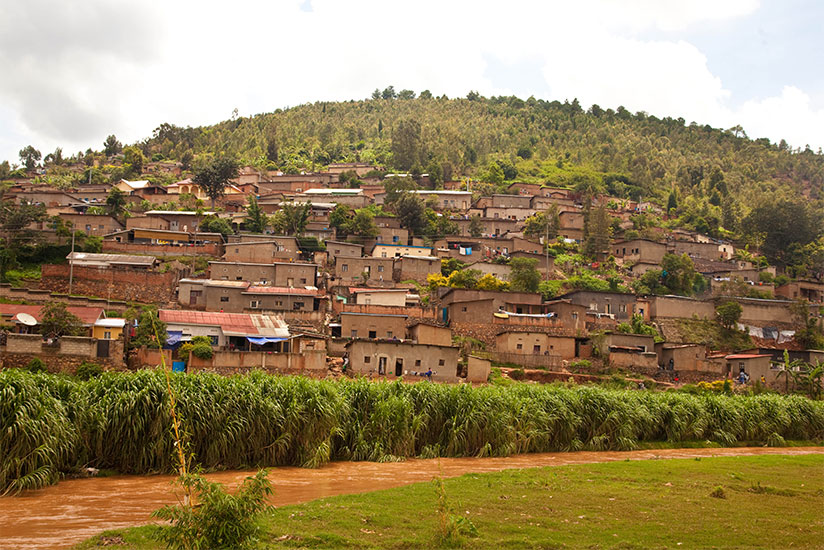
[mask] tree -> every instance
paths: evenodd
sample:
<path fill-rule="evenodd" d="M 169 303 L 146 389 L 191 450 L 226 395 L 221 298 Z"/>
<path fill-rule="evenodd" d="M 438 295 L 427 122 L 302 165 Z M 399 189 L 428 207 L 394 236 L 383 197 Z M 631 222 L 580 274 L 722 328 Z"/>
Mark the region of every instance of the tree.
<path fill-rule="evenodd" d="M 785 199 L 783 200 L 766 202 L 753 209 L 742 221 L 742 229 L 745 235 L 752 237 L 763 235 L 764 239 L 761 251 L 772 264 L 787 266 L 791 261 L 792 253 L 797 247 L 801 247 L 815 240 L 824 230 L 824 224 L 819 216 L 815 215 L 806 203 L 798 201 Z"/>
<path fill-rule="evenodd" d="M 29 145 L 19 151 L 19 157 L 21 161 L 24 165 L 27 170 L 33 170 L 41 159 L 41 153 L 32 146 Z"/>
<path fill-rule="evenodd" d="M 451 220 L 447 215 L 438 213 L 430 208 L 425 209 L 426 226 L 423 232 L 433 240 L 441 238 L 448 235 L 455 235 L 459 233 L 459 228 L 457 224 Z"/>
<path fill-rule="evenodd" d="M 541 281 L 540 275 L 536 267 L 538 262 L 535 258 L 512 258 L 509 264 L 511 268 L 510 281 L 511 287 L 513 291 L 528 292 L 537 292 Z"/>
<path fill-rule="evenodd" d="M 145 161 L 145 158 L 141 150 L 133 146 L 125 148 L 123 152 L 124 155 L 123 164 L 124 171 L 127 176 L 138 176 L 142 174 Z"/>
<path fill-rule="evenodd" d="M 1 201 L 0 206 L 0 278 L 4 279 L 8 270 L 16 267 L 18 255 L 24 246 L 36 243 L 42 239 L 42 232 L 31 229 L 31 224 L 46 220 L 46 209 L 44 204 L 36 205 L 25 203 L 15 204 L 10 201 Z"/>
<path fill-rule="evenodd" d="M 84 332 L 83 323 L 77 316 L 68 311 L 66 302 L 49 302 L 41 308 L 40 313 L 41 314 L 40 327 L 41 335 L 49 337 L 72 336 L 80 336 Z"/>
<path fill-rule="evenodd" d="M 379 230 L 374 220 L 374 215 L 369 211 L 365 209 L 360 209 L 355 211 L 354 216 L 348 221 L 347 233 L 366 238 L 371 237 L 375 237 L 379 234 Z"/>
<path fill-rule="evenodd" d="M 538 237 L 546 239 L 544 243 L 546 245 L 551 240 L 557 237 L 560 226 L 559 214 L 557 205 L 553 204 L 544 212 L 540 212 L 533 215 L 526 219 L 524 229 L 525 236 Z"/>
<path fill-rule="evenodd" d="M 126 211 L 127 195 L 117 187 L 112 187 L 106 199 L 106 204 L 109 210 L 110 215 L 120 220 L 122 216 Z"/>
<path fill-rule="evenodd" d="M 382 99 L 395 99 L 397 96 L 393 86 L 390 85 L 381 92 L 381 95 Z"/>
<path fill-rule="evenodd" d="M 721 326 L 728 330 L 733 330 L 737 325 L 743 311 L 742 307 L 737 301 L 729 301 L 716 307 L 716 318 Z"/>
<path fill-rule="evenodd" d="M 680 256 L 673 254 L 665 254 L 661 262 L 662 271 L 661 273 L 663 284 L 672 294 L 687 296 L 692 294 L 694 286 L 698 277 L 703 277 L 695 270 L 693 260 L 686 253 Z"/>
<path fill-rule="evenodd" d="M 395 210 L 402 227 L 407 229 L 413 235 L 421 235 L 427 223 L 425 212 L 425 206 L 423 200 L 415 194 L 407 193 L 402 193 L 395 203 Z"/>
<path fill-rule="evenodd" d="M 792 313 L 795 321 L 796 330 L 794 338 L 797 343 L 804 349 L 824 349 L 824 333 L 819 325 L 817 318 L 810 313 L 810 303 L 805 299 L 801 299 L 794 302 L 790 307 Z"/>
<path fill-rule="evenodd" d="M 122 151 L 122 145 L 117 139 L 115 135 L 109 135 L 104 142 L 104 153 L 107 157 L 111 157 L 118 154 Z"/>
<path fill-rule="evenodd" d="M 633 314 L 629 323 L 623 322 L 618 325 L 617 330 L 622 333 L 645 335 L 657 337 L 658 333 L 657 329 L 652 325 L 645 323 L 643 315 L 637 314 Z"/>
<path fill-rule="evenodd" d="M 247 217 L 245 223 L 247 229 L 254 233 L 263 233 L 268 225 L 268 218 L 259 205 L 255 195 L 250 195 L 248 199 L 248 204 L 246 208 Z"/>
<path fill-rule="evenodd" d="M 211 161 L 197 170 L 192 181 L 200 186 L 211 200 L 212 209 L 215 205 L 215 201 L 223 195 L 226 187 L 231 179 L 236 178 L 238 174 L 238 163 L 233 159 L 225 157 L 221 157 Z"/>
<path fill-rule="evenodd" d="M 397 168 L 404 170 L 410 170 L 417 165 L 422 165 L 422 161 L 425 155 L 423 149 L 421 135 L 421 124 L 414 119 L 405 119 L 400 121 L 392 133 L 391 146 L 391 150 L 393 154 L 394 164 Z"/>
<path fill-rule="evenodd" d="M 276 215 L 278 226 L 285 234 L 290 235 L 301 236 L 305 230 L 311 212 L 312 206 L 311 201 L 301 204 L 290 202 L 281 203 L 281 209 Z"/>
<path fill-rule="evenodd" d="M 476 238 L 482 236 L 484 227 L 480 214 L 475 214 L 469 217 L 468 231 L 469 235 Z"/>
<path fill-rule="evenodd" d="M 346 205 L 338 203 L 329 215 L 329 220 L 330 226 L 336 229 L 336 233 L 339 237 L 347 235 L 350 229 L 349 222 L 352 216 L 350 209 Z"/>
<path fill-rule="evenodd" d="M 206 233 L 219 233 L 225 237 L 227 237 L 234 233 L 230 224 L 226 219 L 212 215 L 204 218 L 199 225 L 199 231 Z"/>
<path fill-rule="evenodd" d="M 166 324 L 159 319 L 157 310 L 153 307 L 146 307 L 139 313 L 138 322 L 134 336 L 130 341 L 130 347 L 135 348 L 145 346 L 151 348 L 161 348 L 165 342 L 167 337 Z M 127 318 L 132 316 L 127 314 Z"/>
<path fill-rule="evenodd" d="M 601 206 L 589 210 L 587 225 L 587 234 L 584 245 L 584 254 L 590 258 L 594 258 L 599 254 L 603 253 L 608 250 L 610 242 L 611 229 L 610 217 L 605 207 Z"/>
<path fill-rule="evenodd" d="M 476 290 L 501 291 L 509 290 L 510 284 L 497 278 L 488 272 L 480 278 L 475 285 Z"/>

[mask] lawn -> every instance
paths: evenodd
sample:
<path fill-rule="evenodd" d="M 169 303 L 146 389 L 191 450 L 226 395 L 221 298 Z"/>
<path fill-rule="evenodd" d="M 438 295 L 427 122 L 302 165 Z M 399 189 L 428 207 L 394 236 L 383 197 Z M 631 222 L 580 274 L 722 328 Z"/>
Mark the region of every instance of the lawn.
<path fill-rule="evenodd" d="M 440 541 L 436 484 L 426 483 L 383 491 L 329 498 L 274 510 L 263 519 L 266 530 L 258 548 L 402 548 L 407 549 L 440 547 L 537 549 L 564 548 L 606 549 L 691 548 L 824 548 L 824 455 L 791 456 L 770 456 L 632 461 L 505 471 L 489 474 L 472 474 L 444 481 L 445 493 L 454 513 L 470 520 L 478 536 L 464 535 L 456 544 Z M 104 533 L 104 542 L 108 548 L 161 549 L 151 538 L 154 526 Z M 96 537 L 76 547 L 82 549 L 98 548 L 102 538 Z"/>

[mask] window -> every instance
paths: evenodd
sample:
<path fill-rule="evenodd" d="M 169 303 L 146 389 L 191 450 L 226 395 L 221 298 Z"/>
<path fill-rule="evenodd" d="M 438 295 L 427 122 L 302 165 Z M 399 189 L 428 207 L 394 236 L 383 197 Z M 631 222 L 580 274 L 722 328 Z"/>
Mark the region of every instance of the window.
<path fill-rule="evenodd" d="M 250 303 L 250 308 L 259 308 L 260 306 L 260 301 L 258 300 L 251 300 Z"/>
<path fill-rule="evenodd" d="M 467 307 L 462 307 L 462 312 L 466 312 L 467 311 Z"/>
<path fill-rule="evenodd" d="M 220 278 L 223 280 L 228 280 L 228 276 L 224 275 Z"/>
<path fill-rule="evenodd" d="M 522 350 L 523 349 L 523 345 L 520 343 L 519 342 L 516 346 L 517 351 L 518 350 Z"/>
<path fill-rule="evenodd" d="M 573 320 L 577 320 L 578 318 L 578 314 L 577 312 L 573 312 L 571 313 L 571 317 Z"/>
<path fill-rule="evenodd" d="M 348 270 L 348 264 L 342 264 L 341 267 L 341 271 L 343 272 L 347 272 Z"/>
<path fill-rule="evenodd" d="M 87 224 L 85 227 L 86 231 L 90 231 L 91 229 L 91 225 Z"/>
<path fill-rule="evenodd" d="M 386 258 L 387 257 L 387 253 L 386 252 L 382 252 L 381 255 L 382 258 Z"/>
<path fill-rule="evenodd" d="M 243 280 L 242 276 L 236 276 L 236 280 L 238 281 L 242 281 Z"/>
<path fill-rule="evenodd" d="M 377 272 L 383 272 L 384 270 L 384 266 L 382 265 L 377 266 Z"/>
<path fill-rule="evenodd" d="M 301 278 L 301 284 L 306 284 L 307 280 L 306 278 Z"/>
<path fill-rule="evenodd" d="M 393 243 L 397 243 L 399 240 L 399 236 L 396 235 L 392 237 L 392 241 Z"/>
<path fill-rule="evenodd" d="M 376 331 L 372 330 L 368 331 L 368 338 L 373 339 L 377 337 L 377 335 Z"/>
<path fill-rule="evenodd" d="M 439 366 L 443 366 L 445 365 L 445 361 L 444 359 L 440 359 L 438 363 Z"/>
<path fill-rule="evenodd" d="M 276 300 L 275 303 L 276 306 L 281 306 L 283 305 L 283 301 L 281 300 Z"/>
<path fill-rule="evenodd" d="M 294 302 L 293 305 L 293 310 L 299 310 L 303 308 L 304 306 L 304 302 Z"/>
<path fill-rule="evenodd" d="M 415 361 L 415 366 L 417 367 L 421 366 L 421 361 L 422 360 L 418 359 L 416 360 Z"/>
<path fill-rule="evenodd" d="M 99 227 L 100 230 L 103 230 L 104 229 L 104 225 L 102 224 L 100 224 Z"/>
<path fill-rule="evenodd" d="M 539 345 L 534 345 L 533 348 L 533 353 L 538 354 L 539 354 L 541 350 L 541 346 Z"/>
<path fill-rule="evenodd" d="M 628 312 L 627 311 L 627 306 L 626 304 L 623 304 L 619 305 L 619 312 L 624 313 Z"/>
<path fill-rule="evenodd" d="M 392 338 L 393 336 L 393 331 L 387 331 L 387 338 Z"/>
<path fill-rule="evenodd" d="M 111 332 L 109 331 L 104 331 L 104 339 L 111 339 Z"/>
<path fill-rule="evenodd" d="M 218 344 L 218 336 L 214 335 L 210 335 L 209 338 L 210 338 L 210 342 L 212 346 L 217 346 Z"/>
<path fill-rule="evenodd" d="M 229 297 L 227 296 L 221 296 L 220 298 L 220 302 L 229 302 Z"/>
<path fill-rule="evenodd" d="M 334 254 L 340 254 L 340 249 L 334 249 Z"/>
<path fill-rule="evenodd" d="M 371 357 L 369 356 L 364 356 L 364 363 L 368 364 L 369 363 L 371 362 Z"/>
<path fill-rule="evenodd" d="M 357 338 L 358 332 L 357 334 L 357 330 L 353 329 L 352 329 L 350 334 L 351 338 Z"/>

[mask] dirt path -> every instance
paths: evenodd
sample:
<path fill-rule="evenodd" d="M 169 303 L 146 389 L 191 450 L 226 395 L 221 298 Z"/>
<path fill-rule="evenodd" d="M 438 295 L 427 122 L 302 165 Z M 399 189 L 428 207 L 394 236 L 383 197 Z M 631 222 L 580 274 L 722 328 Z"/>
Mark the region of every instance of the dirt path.
<path fill-rule="evenodd" d="M 67 548 L 104 530 L 142 525 L 150 522 L 150 512 L 164 505 L 176 502 L 171 476 L 113 476 L 115 477 L 68 480 L 41 490 L 28 492 L 16 497 L 0 498 L 0 549 L 52 549 Z M 372 491 L 432 480 L 433 476 L 455 477 L 468 473 L 482 473 L 502 470 L 616 461 L 728 456 L 824 454 L 824 447 L 799 447 L 795 448 L 736 448 L 670 449 L 612 452 L 539 453 L 500 458 L 469 458 L 413 459 L 398 463 L 336 462 L 315 470 L 290 467 L 272 469 L 270 474 L 275 490 L 272 503 L 277 506 L 299 503 L 330 496 Z M 248 471 L 230 471 L 207 475 L 209 479 L 233 486 L 254 472 Z"/>

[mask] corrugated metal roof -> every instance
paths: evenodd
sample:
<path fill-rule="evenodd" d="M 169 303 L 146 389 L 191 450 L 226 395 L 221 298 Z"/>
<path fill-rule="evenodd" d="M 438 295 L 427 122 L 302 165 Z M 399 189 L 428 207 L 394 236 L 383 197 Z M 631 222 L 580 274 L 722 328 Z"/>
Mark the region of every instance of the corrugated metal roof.
<path fill-rule="evenodd" d="M 77 263 L 119 264 L 143 265 L 150 266 L 156 262 L 155 256 L 146 256 L 118 254 L 89 253 L 83 252 L 74 252 L 68 254 L 66 257 L 67 260 L 71 260 Z"/>
<path fill-rule="evenodd" d="M 288 327 L 282 318 L 270 315 L 231 313 L 206 312 L 183 310 L 160 310 L 159 315 L 160 319 L 168 324 L 181 324 L 215 326 L 220 327 L 225 335 L 236 336 L 259 335 L 264 336 L 289 337 Z"/>

